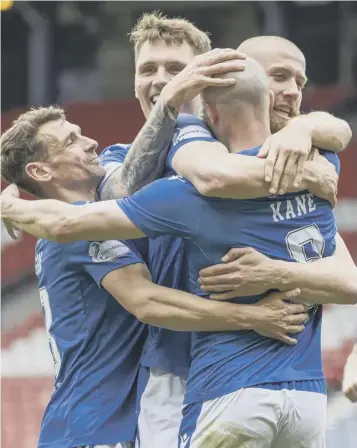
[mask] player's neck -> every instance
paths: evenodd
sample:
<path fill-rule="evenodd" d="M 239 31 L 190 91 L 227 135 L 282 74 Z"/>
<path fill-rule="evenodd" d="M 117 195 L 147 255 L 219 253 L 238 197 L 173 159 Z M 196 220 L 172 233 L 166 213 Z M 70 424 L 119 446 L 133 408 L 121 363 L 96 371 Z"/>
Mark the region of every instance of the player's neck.
<path fill-rule="evenodd" d="M 269 136 L 270 134 L 270 130 L 269 123 L 265 123 L 261 121 L 251 120 L 241 120 L 235 121 L 227 122 L 222 133 L 224 136 L 222 140 L 230 151 L 236 153 L 244 150 L 262 145 Z"/>
<path fill-rule="evenodd" d="M 184 113 L 192 115 L 198 115 L 201 104 L 201 101 L 200 96 L 197 96 L 197 97 L 190 101 L 184 103 L 181 108 L 180 111 L 180 113 Z"/>
<path fill-rule="evenodd" d="M 71 203 L 82 201 L 96 201 L 96 187 L 87 185 L 82 188 L 78 188 L 78 185 L 72 184 L 74 185 L 62 186 L 64 185 L 55 187 L 50 197 L 64 202 Z"/>

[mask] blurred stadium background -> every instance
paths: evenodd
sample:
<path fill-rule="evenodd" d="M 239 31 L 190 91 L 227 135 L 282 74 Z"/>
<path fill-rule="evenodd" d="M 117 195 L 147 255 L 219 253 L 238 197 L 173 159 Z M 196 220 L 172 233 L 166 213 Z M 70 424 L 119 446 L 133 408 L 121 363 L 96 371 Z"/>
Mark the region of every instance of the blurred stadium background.
<path fill-rule="evenodd" d="M 194 22 L 205 31 L 210 31 L 214 47 L 236 47 L 245 38 L 261 34 L 274 34 L 289 38 L 303 50 L 307 59 L 309 83 L 304 93 L 303 111 L 323 109 L 349 121 L 354 131 L 354 138 L 349 147 L 341 156 L 342 166 L 336 215 L 339 229 L 357 263 L 357 2 L 318 1 L 264 2 L 215 1 L 165 2 L 16 1 L 1 1 L 2 99 L 2 130 L 6 129 L 19 113 L 32 105 L 58 103 L 64 105 L 70 121 L 78 123 L 86 134 L 98 140 L 101 148 L 116 142 L 131 142 L 143 123 L 143 116 L 133 94 L 133 56 L 127 35 L 141 13 L 159 9 L 170 16 L 181 15 Z M 43 324 L 34 274 L 34 238 L 23 234 L 13 242 L 3 230 L 1 235 L 2 279 L 2 448 L 32 448 L 36 446 L 41 417 L 52 388 L 52 365 Z M 328 448 L 353 448 L 357 438 L 357 406 L 348 402 L 340 392 L 343 366 L 357 332 L 357 306 L 331 307 L 325 309 L 323 328 L 323 353 L 329 388 L 328 421 Z"/>

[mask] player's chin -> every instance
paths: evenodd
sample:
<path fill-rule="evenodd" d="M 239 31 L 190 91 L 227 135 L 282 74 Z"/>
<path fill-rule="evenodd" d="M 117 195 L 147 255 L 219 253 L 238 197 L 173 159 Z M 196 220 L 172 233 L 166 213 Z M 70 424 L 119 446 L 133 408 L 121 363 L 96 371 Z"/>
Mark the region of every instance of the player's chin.
<path fill-rule="evenodd" d="M 98 162 L 98 165 L 94 164 L 88 169 L 88 176 L 95 178 L 102 178 L 105 174 L 105 170 Z"/>
<path fill-rule="evenodd" d="M 271 114 L 270 119 L 270 123 L 271 131 L 273 134 L 279 131 L 285 127 L 288 123 L 290 121 L 290 117 L 284 117 L 272 111 Z"/>

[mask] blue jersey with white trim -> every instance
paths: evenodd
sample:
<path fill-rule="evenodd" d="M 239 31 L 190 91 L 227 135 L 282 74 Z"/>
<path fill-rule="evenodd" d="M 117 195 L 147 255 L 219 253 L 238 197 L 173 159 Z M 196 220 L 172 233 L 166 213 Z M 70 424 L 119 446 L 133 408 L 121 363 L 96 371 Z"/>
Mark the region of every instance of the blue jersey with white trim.
<path fill-rule="evenodd" d="M 281 196 L 246 200 L 232 200 L 202 197 L 188 181 L 179 177 L 158 180 L 130 197 L 117 203 L 136 226 L 152 239 L 165 233 L 185 238 L 184 262 L 187 266 L 187 289 L 192 293 L 204 296 L 200 290 L 197 281 L 199 270 L 210 265 L 220 263 L 221 257 L 232 247 L 252 247 L 271 258 L 294 262 L 307 262 L 334 254 L 336 228 L 333 213 L 330 204 L 306 191 Z M 293 347 L 276 340 L 266 338 L 252 331 L 194 333 L 193 337 L 191 369 L 187 385 L 186 404 L 213 399 L 243 387 L 293 381 L 323 380 L 320 339 L 322 307 L 316 306 L 310 310 L 310 318 L 304 331 L 297 336 L 298 344 Z M 236 298 L 235 303 L 255 303 L 271 291 L 267 291 L 264 295 Z M 332 153 L 324 154 L 339 170 L 338 157 Z M 242 152 L 246 155 L 256 156 L 259 148 Z"/>
<path fill-rule="evenodd" d="M 187 378 L 191 360 L 191 333 L 185 332 L 178 332 L 151 326 L 149 326 L 149 334 L 142 355 L 141 362 L 144 366 L 162 370 L 184 378 Z M 148 245 L 148 266 L 153 280 L 156 284 L 171 288 L 182 289 L 181 268 L 183 253 L 183 239 L 170 236 L 162 236 L 154 239 L 141 239 L 142 241 L 146 240 Z M 104 185 L 110 175 L 115 169 L 123 164 L 130 145 L 115 144 L 102 151 L 99 157 L 100 164 L 106 168 L 106 175 L 103 179 L 97 191 L 99 198 Z M 165 176 L 171 175 L 173 171 L 165 173 Z M 140 252 L 143 253 L 142 246 Z"/>
<path fill-rule="evenodd" d="M 141 353 L 147 336 L 147 327 L 122 307 L 101 285 L 102 278 L 110 272 L 131 264 L 144 262 L 133 242 L 107 241 L 80 241 L 69 244 L 59 244 L 40 239 L 36 246 L 36 268 L 44 317 L 55 368 L 55 379 L 54 390 L 43 418 L 39 441 L 39 448 L 70 448 L 74 446 L 115 444 L 134 440 L 137 422 L 136 409 L 136 385 Z"/>
<path fill-rule="evenodd" d="M 126 155 L 130 146 L 129 144 L 122 144 L 118 143 L 110 146 L 104 149 L 100 154 L 98 158 L 99 162 L 105 169 L 105 174 L 97 188 L 97 194 L 99 199 L 101 199 L 101 194 L 104 187 L 106 183 L 110 177 L 116 169 L 123 165 Z"/>
<path fill-rule="evenodd" d="M 175 132 L 169 149 L 166 166 L 167 173 L 176 174 L 174 169 L 172 166 L 172 160 L 179 149 L 186 144 L 196 141 L 209 141 L 207 142 L 218 141 L 213 137 L 212 133 L 208 127 L 203 121 L 192 115 L 186 114 L 179 114 L 176 124 Z"/>

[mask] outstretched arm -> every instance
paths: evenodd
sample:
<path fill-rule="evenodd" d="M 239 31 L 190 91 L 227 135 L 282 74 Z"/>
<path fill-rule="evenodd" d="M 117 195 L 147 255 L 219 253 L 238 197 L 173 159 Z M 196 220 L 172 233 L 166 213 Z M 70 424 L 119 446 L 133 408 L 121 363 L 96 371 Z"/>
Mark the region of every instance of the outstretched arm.
<path fill-rule="evenodd" d="M 270 288 L 275 288 L 283 290 L 299 287 L 301 291 L 301 298 L 310 302 L 321 304 L 329 303 L 344 304 L 357 304 L 357 269 L 342 238 L 337 234 L 336 239 L 336 250 L 334 255 L 309 263 L 294 263 L 271 259 L 251 248 L 232 249 L 227 253 L 226 263 L 207 268 L 201 271 L 200 276 L 201 286 L 204 291 L 216 292 L 211 298 L 227 299 L 241 295 L 258 294 Z"/>
<path fill-rule="evenodd" d="M 299 296 L 299 290 L 273 294 L 253 305 L 225 303 L 206 299 L 181 291 L 157 285 L 152 282 L 147 268 L 142 264 L 134 264 L 111 272 L 102 279 L 102 286 L 124 307 L 144 323 L 179 331 L 218 331 L 241 330 L 254 330 L 265 336 L 274 338 L 290 344 L 296 343 L 295 339 L 288 335 L 302 331 L 304 322 L 307 318 L 306 309 L 302 304 L 285 303 L 284 299 L 292 299 Z"/>
<path fill-rule="evenodd" d="M 127 217 L 114 200 L 87 204 L 78 206 L 51 199 L 29 201 L 5 195 L 1 197 L 1 218 L 11 220 L 17 227 L 37 237 L 63 243 L 81 240 L 128 239 L 139 238 L 145 236 Z"/>

